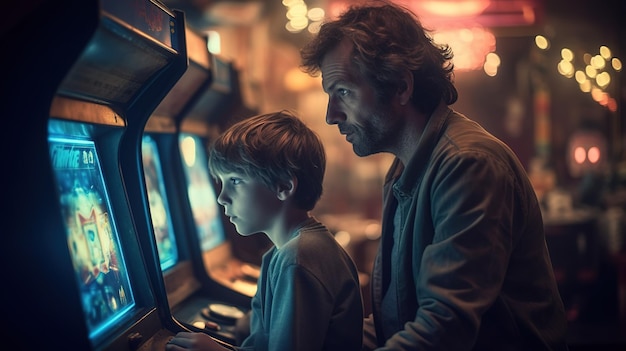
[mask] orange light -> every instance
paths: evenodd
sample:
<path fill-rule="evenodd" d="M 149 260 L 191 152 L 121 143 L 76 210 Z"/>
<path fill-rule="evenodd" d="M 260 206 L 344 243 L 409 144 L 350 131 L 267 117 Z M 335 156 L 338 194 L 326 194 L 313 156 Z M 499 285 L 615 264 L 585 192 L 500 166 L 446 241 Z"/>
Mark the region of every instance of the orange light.
<path fill-rule="evenodd" d="M 423 10 L 435 15 L 449 17 L 476 16 L 480 14 L 489 6 L 490 2 L 489 0 L 475 0 L 437 1 L 431 0 L 429 1 L 420 1 L 419 5 Z"/>
<path fill-rule="evenodd" d="M 594 146 L 588 150 L 587 157 L 590 162 L 594 164 L 598 162 L 600 158 L 601 154 L 600 150 L 598 147 Z"/>
<path fill-rule="evenodd" d="M 582 129 L 573 133 L 570 137 L 568 143 L 568 164 L 569 172 L 572 177 L 580 177 L 589 172 L 595 172 L 599 171 L 605 167 L 607 162 L 606 156 L 607 144 L 606 137 L 601 131 L 590 129 Z"/>
<path fill-rule="evenodd" d="M 582 147 L 576 147 L 574 151 L 574 158 L 576 162 L 576 163 L 580 164 L 584 163 L 584 162 L 586 158 L 586 152 L 584 148 Z"/>
<path fill-rule="evenodd" d="M 487 29 L 477 25 L 470 28 L 448 28 L 440 30 L 434 34 L 433 39 L 438 43 L 445 43 L 451 46 L 454 53 L 454 60 L 455 70 L 460 71 L 464 71 L 482 69 L 487 55 L 496 50 L 496 40 L 494 34 Z"/>

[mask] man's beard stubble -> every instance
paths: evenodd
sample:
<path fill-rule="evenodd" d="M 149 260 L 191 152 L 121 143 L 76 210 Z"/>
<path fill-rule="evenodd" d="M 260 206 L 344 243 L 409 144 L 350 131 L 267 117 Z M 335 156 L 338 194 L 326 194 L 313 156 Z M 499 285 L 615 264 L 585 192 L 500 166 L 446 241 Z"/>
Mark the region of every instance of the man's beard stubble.
<path fill-rule="evenodd" d="M 353 143 L 353 151 L 357 156 L 362 157 L 384 152 L 391 152 L 392 146 L 397 142 L 400 131 L 402 127 L 398 121 L 389 114 L 382 112 L 385 108 L 379 102 L 374 111 L 370 116 L 370 118 L 366 120 L 358 128 L 351 128 L 353 133 L 356 137 Z"/>

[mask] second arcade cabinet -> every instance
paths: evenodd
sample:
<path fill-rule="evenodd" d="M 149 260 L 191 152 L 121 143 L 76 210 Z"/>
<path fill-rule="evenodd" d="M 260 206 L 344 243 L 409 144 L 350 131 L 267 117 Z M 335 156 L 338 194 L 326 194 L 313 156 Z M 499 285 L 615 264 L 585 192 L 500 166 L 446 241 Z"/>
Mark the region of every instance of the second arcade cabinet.
<path fill-rule="evenodd" d="M 155 110 L 146 124 L 142 140 L 142 159 L 154 237 L 159 254 L 167 299 L 174 318 L 186 325 L 197 328 L 229 343 L 237 343 L 236 323 L 250 308 L 250 301 L 255 292 L 258 269 L 254 263 L 246 263 L 234 255 L 229 236 L 233 226 L 224 220 L 222 210 L 215 200 L 217 195 L 213 178 L 209 175 L 206 154 L 208 143 L 219 131 L 217 124 L 206 123 L 205 118 L 222 113 L 228 117 L 232 88 L 230 66 L 208 52 L 207 38 L 187 27 L 186 32 L 187 50 L 189 61 L 188 69 Z"/>

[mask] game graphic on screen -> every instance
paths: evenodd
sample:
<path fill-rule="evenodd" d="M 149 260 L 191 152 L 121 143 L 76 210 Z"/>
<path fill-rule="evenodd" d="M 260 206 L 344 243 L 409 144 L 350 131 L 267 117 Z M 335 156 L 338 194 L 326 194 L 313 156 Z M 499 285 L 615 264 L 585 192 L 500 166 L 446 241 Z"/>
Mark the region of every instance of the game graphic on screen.
<path fill-rule="evenodd" d="M 163 179 L 163 175 L 156 143 L 152 137 L 144 135 L 142 141 L 142 157 L 150 210 L 155 237 L 162 271 L 164 271 L 173 266 L 177 261 L 177 251 L 175 238 Z"/>
<path fill-rule="evenodd" d="M 198 136 L 186 133 L 181 133 L 179 141 L 188 187 L 188 193 L 197 229 L 202 251 L 206 251 L 211 249 L 223 242 L 225 238 L 220 216 L 220 209 L 217 201 L 217 197 L 211 183 L 211 179 L 208 172 L 208 162 L 202 141 Z"/>
<path fill-rule="evenodd" d="M 51 158 L 57 181 L 63 218 L 67 229 L 67 241 L 82 300 L 82 304 L 91 339 L 95 338 L 124 315 L 135 304 L 116 229 L 94 142 L 90 141 L 50 137 L 49 141 Z"/>

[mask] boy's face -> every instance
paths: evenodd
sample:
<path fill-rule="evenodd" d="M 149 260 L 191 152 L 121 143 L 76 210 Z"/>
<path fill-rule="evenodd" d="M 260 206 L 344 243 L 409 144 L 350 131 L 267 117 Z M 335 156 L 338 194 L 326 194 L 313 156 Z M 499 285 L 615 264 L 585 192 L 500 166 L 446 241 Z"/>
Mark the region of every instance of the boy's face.
<path fill-rule="evenodd" d="M 221 185 L 221 189 L 217 200 L 220 205 L 223 206 L 225 215 L 230 218 L 230 222 L 234 224 L 238 233 L 245 236 L 261 232 L 265 233 L 272 228 L 280 208 L 282 201 L 279 200 L 276 192 L 271 190 L 261 182 L 244 174 L 235 172 L 223 174 L 218 174 L 218 178 Z"/>

